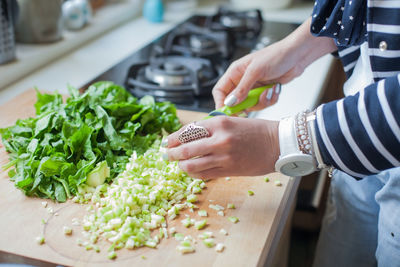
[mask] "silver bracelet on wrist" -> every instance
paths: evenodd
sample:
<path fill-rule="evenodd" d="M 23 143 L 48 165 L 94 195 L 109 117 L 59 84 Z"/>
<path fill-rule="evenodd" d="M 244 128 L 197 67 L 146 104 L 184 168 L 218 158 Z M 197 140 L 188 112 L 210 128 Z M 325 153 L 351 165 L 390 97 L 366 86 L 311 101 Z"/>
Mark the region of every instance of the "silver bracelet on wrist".
<path fill-rule="evenodd" d="M 298 113 L 295 118 L 295 127 L 297 139 L 298 146 L 300 151 L 301 151 L 305 154 L 313 155 L 313 150 L 312 141 L 309 132 L 307 124 L 307 115 L 309 111 L 310 110 L 306 110 L 306 111 Z"/>

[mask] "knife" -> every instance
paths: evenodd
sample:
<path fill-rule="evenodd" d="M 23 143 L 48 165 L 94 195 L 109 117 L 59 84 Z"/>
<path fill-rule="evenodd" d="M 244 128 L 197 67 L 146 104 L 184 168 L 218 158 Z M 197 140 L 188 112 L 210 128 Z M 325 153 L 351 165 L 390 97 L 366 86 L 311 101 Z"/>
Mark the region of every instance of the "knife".
<path fill-rule="evenodd" d="M 229 116 L 237 114 L 249 108 L 253 107 L 258 104 L 259 98 L 262 93 L 266 90 L 274 87 L 275 86 L 279 87 L 282 85 L 278 83 L 279 84 L 271 84 L 253 89 L 249 91 L 247 98 L 240 103 L 236 105 L 231 107 L 227 106 L 226 105 L 220 108 L 210 112 L 207 117 L 203 118 L 206 119 L 213 118 L 211 117 L 222 115 Z"/>

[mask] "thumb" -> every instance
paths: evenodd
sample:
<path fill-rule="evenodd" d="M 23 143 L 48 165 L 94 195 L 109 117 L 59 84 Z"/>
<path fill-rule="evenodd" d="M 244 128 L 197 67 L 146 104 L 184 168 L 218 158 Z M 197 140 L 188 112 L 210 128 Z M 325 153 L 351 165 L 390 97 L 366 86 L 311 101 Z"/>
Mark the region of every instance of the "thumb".
<path fill-rule="evenodd" d="M 224 104 L 230 107 L 238 104 L 244 100 L 247 96 L 250 89 L 252 89 L 258 78 L 258 72 L 253 70 L 250 69 L 252 68 L 247 68 L 239 83 L 236 87 L 225 99 Z"/>

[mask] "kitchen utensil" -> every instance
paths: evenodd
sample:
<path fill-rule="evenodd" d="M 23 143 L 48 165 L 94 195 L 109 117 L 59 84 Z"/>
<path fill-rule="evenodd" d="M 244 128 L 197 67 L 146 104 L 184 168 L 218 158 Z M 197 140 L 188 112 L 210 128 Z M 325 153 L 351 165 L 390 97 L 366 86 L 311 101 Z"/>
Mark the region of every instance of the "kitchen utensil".
<path fill-rule="evenodd" d="M 147 20 L 151 22 L 158 23 L 163 21 L 163 16 L 164 10 L 163 4 L 161 0 L 146 0 L 143 7 L 143 15 Z"/>
<path fill-rule="evenodd" d="M 0 64 L 2 64 L 11 61 L 15 58 L 15 45 L 14 26 L 18 11 L 18 8 L 16 0 L 2 0 L 0 3 Z"/>
<path fill-rule="evenodd" d="M 82 28 L 91 21 L 92 14 L 92 10 L 90 5 L 87 0 L 69 0 L 64 3 L 62 7 L 63 15 L 64 22 L 66 27 L 70 30 L 78 30 Z"/>
<path fill-rule="evenodd" d="M 214 116 L 225 115 L 229 116 L 237 114 L 249 108 L 254 107 L 258 103 L 260 95 L 267 89 L 269 89 L 275 86 L 282 86 L 279 84 L 271 84 L 264 86 L 260 87 L 250 90 L 246 99 L 240 103 L 232 107 L 224 106 L 221 108 L 210 112 L 207 117 L 203 119 L 208 119 L 214 117 Z"/>
<path fill-rule="evenodd" d="M 62 17 L 62 6 L 63 0 L 17 0 L 20 7 L 20 15 L 17 22 L 16 29 L 16 38 L 18 42 L 27 43 L 45 43 L 59 41 L 62 37 L 63 24 Z"/>

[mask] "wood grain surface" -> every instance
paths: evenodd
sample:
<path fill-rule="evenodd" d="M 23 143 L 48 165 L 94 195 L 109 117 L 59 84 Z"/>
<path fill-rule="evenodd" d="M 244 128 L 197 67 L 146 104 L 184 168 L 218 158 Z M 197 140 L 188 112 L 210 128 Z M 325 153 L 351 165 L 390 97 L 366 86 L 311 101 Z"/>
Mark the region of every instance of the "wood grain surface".
<path fill-rule="evenodd" d="M 117 251 L 118 257 L 114 260 L 106 259 L 108 243 L 100 243 L 101 252 L 87 251 L 82 247 L 77 246 L 76 239 L 83 235 L 81 226 L 71 226 L 72 217 L 80 219 L 87 213 L 86 206 L 69 202 L 61 204 L 47 200 L 49 207 L 53 207 L 55 214 L 51 214 L 41 205 L 42 199 L 26 197 L 22 192 L 15 188 L 13 183 L 9 179 L 6 171 L 0 170 L 0 228 L 2 232 L 0 240 L 0 250 L 3 254 L 8 253 L 36 259 L 45 262 L 70 266 L 231 266 L 262 266 L 266 260 L 269 263 L 278 241 L 298 184 L 297 180 L 274 173 L 268 175 L 270 182 L 266 183 L 262 177 L 233 177 L 229 182 L 225 179 L 218 179 L 207 182 L 207 187 L 199 197 L 198 207 L 209 212 L 207 231 L 213 231 L 217 242 L 225 243 L 226 248 L 222 253 L 218 253 L 213 249 L 207 248 L 199 241 L 195 246 L 197 252 L 185 255 L 181 255 L 176 249 L 178 242 L 173 238 L 163 239 L 157 249 L 143 248 L 131 250 L 124 249 Z M 33 105 L 36 100 L 36 96 L 34 90 L 28 90 L 8 103 L 0 107 L 0 127 L 5 127 L 13 124 L 19 118 L 26 118 L 35 114 Z M 193 227 L 186 229 L 181 225 L 180 220 L 185 218 L 183 214 L 188 214 L 197 220 L 201 218 L 195 213 L 184 211 L 177 219 L 168 222 L 168 227 L 175 226 L 180 233 L 189 234 L 196 238 L 200 232 Z M 210 200 L 215 204 L 226 206 L 229 202 L 235 204 L 236 210 L 226 210 L 225 217 L 217 216 L 216 211 L 209 208 Z M 205 114 L 188 111 L 179 111 L 179 115 L 183 123 L 201 119 Z M 8 155 L 0 142 L 0 166 L 8 162 Z M 73 236 L 64 236 L 62 229 L 64 225 L 73 227 Z M 35 241 L 35 237 L 43 234 L 47 242 L 39 246 Z M 236 216 L 241 220 L 236 225 L 227 220 L 228 216 Z M 228 231 L 228 235 L 224 236 L 218 232 L 222 227 Z M 279 187 L 274 185 L 274 180 L 280 180 L 283 185 Z M 254 191 L 254 196 L 248 196 L 248 190 Z M 42 224 L 42 219 L 46 220 L 47 224 Z"/>

